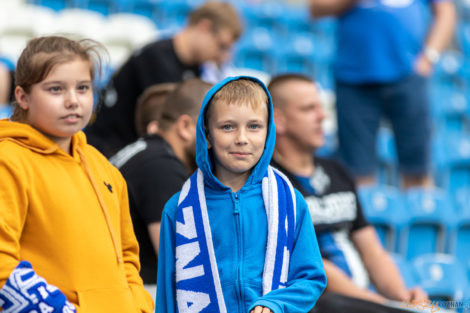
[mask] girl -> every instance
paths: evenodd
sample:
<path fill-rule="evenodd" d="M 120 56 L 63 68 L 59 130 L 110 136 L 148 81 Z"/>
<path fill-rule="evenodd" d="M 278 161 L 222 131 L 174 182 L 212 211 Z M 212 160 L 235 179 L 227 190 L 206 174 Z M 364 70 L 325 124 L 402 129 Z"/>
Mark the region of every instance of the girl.
<path fill-rule="evenodd" d="M 100 65 L 97 43 L 90 41 L 76 41 L 55 35 L 31 40 L 19 58 L 16 71 L 15 108 L 11 120 L 0 120 L 0 305 L 4 312 L 77 312 L 82 313 L 119 312 L 128 313 L 153 312 L 152 298 L 144 289 L 139 274 L 138 246 L 133 231 L 129 215 L 126 185 L 120 173 L 96 150 L 86 143 L 86 138 L 82 131 L 89 121 L 93 106 L 93 83 L 95 67 Z"/>

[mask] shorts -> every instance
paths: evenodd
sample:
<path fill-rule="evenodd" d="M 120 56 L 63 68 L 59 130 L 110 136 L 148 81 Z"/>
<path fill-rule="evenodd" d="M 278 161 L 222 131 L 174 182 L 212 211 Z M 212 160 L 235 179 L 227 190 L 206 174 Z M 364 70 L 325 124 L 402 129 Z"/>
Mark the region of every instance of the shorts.
<path fill-rule="evenodd" d="M 390 122 L 394 133 L 399 166 L 399 170 L 402 174 L 416 176 L 424 176 L 429 173 L 430 161 L 430 148 L 431 126 L 430 109 L 427 78 L 414 74 L 396 82 L 388 83 L 371 83 L 356 85 L 340 82 L 336 82 L 336 93 L 337 99 L 336 103 L 339 147 L 339 155 L 354 176 L 373 176 L 376 172 L 378 166 L 377 155 L 377 136 L 380 123 L 383 117 Z"/>

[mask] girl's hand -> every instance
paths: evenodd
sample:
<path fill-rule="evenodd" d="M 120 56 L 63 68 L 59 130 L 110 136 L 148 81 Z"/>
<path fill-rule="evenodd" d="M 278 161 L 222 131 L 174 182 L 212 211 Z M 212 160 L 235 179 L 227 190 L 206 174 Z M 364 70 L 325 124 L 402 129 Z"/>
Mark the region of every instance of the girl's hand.
<path fill-rule="evenodd" d="M 272 312 L 269 308 L 260 306 L 256 306 L 253 310 L 250 311 L 250 313 L 272 313 Z"/>

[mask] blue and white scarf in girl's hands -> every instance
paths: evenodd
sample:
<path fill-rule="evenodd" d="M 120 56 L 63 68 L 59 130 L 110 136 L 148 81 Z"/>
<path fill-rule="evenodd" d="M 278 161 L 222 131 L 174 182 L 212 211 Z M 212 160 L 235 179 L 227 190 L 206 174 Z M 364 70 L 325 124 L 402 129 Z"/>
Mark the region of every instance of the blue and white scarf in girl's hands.
<path fill-rule="evenodd" d="M 47 283 L 45 279 L 37 275 L 32 268 L 32 265 L 26 261 L 21 261 L 17 267 L 13 270 L 4 286 L 0 290 L 0 306 L 3 310 L 2 313 L 75 313 L 76 309 L 66 298 L 64 294 L 56 287 Z"/>
<path fill-rule="evenodd" d="M 226 309 L 217 267 L 204 190 L 204 176 L 199 168 L 185 183 L 179 197 L 176 221 L 176 262 L 175 266 L 176 278 L 176 299 L 179 313 L 215 312 L 226 313 Z M 267 172 L 262 182 L 262 190 L 268 225 L 267 243 L 263 276 L 263 294 L 286 286 L 289 266 L 289 262 L 294 240 L 296 205 L 294 189 L 284 174 L 269 166 Z"/>

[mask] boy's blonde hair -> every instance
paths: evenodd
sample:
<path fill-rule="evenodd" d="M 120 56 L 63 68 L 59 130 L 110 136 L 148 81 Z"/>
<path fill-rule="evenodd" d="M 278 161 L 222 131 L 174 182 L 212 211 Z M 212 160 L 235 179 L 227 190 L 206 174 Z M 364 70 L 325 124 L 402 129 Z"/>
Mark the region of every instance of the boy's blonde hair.
<path fill-rule="evenodd" d="M 100 52 L 105 51 L 104 46 L 97 42 L 89 39 L 75 40 L 60 36 L 46 36 L 31 39 L 21 54 L 18 60 L 15 72 L 15 82 L 16 86 L 20 86 L 27 94 L 31 91 L 32 86 L 44 80 L 56 65 L 66 63 L 78 58 L 88 62 L 89 66 L 91 80 L 95 79 L 95 73 L 101 74 L 102 61 Z M 26 112 L 14 101 L 14 111 L 11 119 L 15 121 L 23 121 L 26 117 Z"/>
<path fill-rule="evenodd" d="M 205 116 L 205 125 L 208 126 L 208 121 L 209 121 L 212 109 L 215 103 L 222 102 L 232 105 L 248 105 L 255 109 L 259 107 L 262 104 L 268 105 L 268 97 L 266 92 L 263 87 L 254 81 L 247 79 L 237 79 L 239 80 L 230 81 L 215 93 L 206 109 Z"/>
<path fill-rule="evenodd" d="M 189 26 L 193 26 L 199 23 L 201 20 L 206 19 L 212 22 L 212 27 L 214 31 L 225 28 L 229 29 L 232 33 L 236 41 L 241 35 L 243 28 L 241 20 L 238 13 L 233 6 L 228 3 L 224 2 L 214 1 L 207 1 L 207 2 L 190 13 L 189 18 Z"/>

